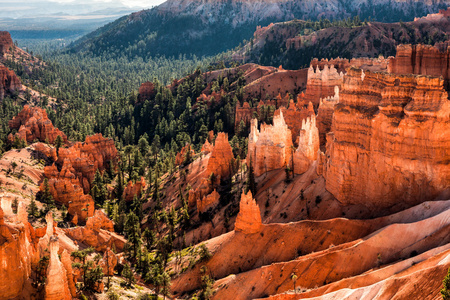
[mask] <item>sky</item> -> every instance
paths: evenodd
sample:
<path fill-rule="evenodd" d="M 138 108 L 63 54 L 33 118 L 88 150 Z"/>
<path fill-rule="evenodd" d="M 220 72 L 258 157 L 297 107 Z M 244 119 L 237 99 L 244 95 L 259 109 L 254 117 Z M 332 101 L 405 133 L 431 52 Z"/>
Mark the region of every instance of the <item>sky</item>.
<path fill-rule="evenodd" d="M 45 14 L 61 13 L 75 15 L 89 13 L 98 10 L 104 10 L 110 8 L 122 8 L 134 10 L 138 10 L 152 7 L 160 4 L 166 0 L 0 0 L 0 17 L 10 17 L 12 18 L 37 16 Z"/>

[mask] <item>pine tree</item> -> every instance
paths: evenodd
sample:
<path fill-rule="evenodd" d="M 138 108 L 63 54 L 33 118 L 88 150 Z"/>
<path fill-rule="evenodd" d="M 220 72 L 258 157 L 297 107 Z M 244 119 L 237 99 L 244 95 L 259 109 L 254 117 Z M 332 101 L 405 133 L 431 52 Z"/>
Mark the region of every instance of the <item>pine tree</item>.
<path fill-rule="evenodd" d="M 135 282 L 135 278 L 133 272 L 128 264 L 129 263 L 125 263 L 124 267 L 121 274 L 126 280 L 126 284 L 129 288 Z"/>
<path fill-rule="evenodd" d="M 440 292 L 442 296 L 443 300 L 450 300 L 450 267 L 446 276 L 443 281 L 443 287 Z"/>
<path fill-rule="evenodd" d="M 36 217 L 36 216 L 38 209 L 35 202 L 34 197 L 32 197 L 31 200 L 30 204 L 28 208 L 28 214 L 31 216 Z"/>
<path fill-rule="evenodd" d="M 127 215 L 127 219 L 125 223 L 125 232 L 128 240 L 127 245 L 128 243 L 128 248 L 132 248 L 132 254 L 131 252 L 130 256 L 134 261 L 136 258 L 139 250 L 142 244 L 139 218 L 132 212 L 131 212 Z"/>

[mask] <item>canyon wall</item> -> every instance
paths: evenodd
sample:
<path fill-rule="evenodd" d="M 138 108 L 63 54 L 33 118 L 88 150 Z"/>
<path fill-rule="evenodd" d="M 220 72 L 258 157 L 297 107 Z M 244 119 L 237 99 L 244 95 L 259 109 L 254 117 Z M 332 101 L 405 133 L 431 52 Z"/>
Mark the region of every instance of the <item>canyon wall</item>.
<path fill-rule="evenodd" d="M 396 57 L 389 58 L 388 72 L 396 74 L 415 74 L 436 76 L 437 77 L 442 76 L 444 79 L 444 87 L 449 91 L 450 67 L 450 51 L 447 49 L 446 51 L 442 52 L 436 47 L 429 45 L 414 45 L 406 44 L 397 46 L 397 52 Z"/>
<path fill-rule="evenodd" d="M 351 68 L 345 77 L 339 101 L 334 112 L 333 122 L 326 154 L 328 158 L 325 168 L 326 187 L 342 204 L 360 204 L 378 210 L 398 205 L 410 206 L 428 200 L 432 200 L 448 187 L 450 180 L 450 102 L 443 87 L 444 81 L 435 77 L 412 75 L 400 75 L 370 72 Z"/>

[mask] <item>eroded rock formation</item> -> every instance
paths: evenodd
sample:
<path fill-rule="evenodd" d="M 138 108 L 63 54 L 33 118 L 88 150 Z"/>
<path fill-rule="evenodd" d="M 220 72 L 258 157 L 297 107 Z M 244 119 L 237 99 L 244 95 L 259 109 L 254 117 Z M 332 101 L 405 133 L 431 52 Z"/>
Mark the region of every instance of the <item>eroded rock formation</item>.
<path fill-rule="evenodd" d="M 322 149 L 325 149 L 326 139 L 326 133 L 330 132 L 332 123 L 333 115 L 335 107 L 339 102 L 339 87 L 335 85 L 335 92 L 334 96 L 330 96 L 326 98 L 321 98 L 318 110 L 317 119 L 317 126 L 319 130 L 320 144 Z"/>
<path fill-rule="evenodd" d="M 100 133 L 92 136 L 87 137 L 84 143 L 78 142 L 68 148 L 60 148 L 56 163 L 51 166 L 45 167 L 44 172 L 45 176 L 48 180 L 50 191 L 55 201 L 62 203 L 68 208 L 68 212 L 73 216 L 77 216 L 77 221 L 86 219 L 94 215 L 94 202 L 92 198 L 89 194 L 94 177 L 97 170 L 102 172 L 116 159 L 117 153 L 113 140 L 104 138 Z M 61 171 L 58 170 L 57 165 L 61 165 Z M 42 183 L 40 189 L 44 190 L 44 184 Z M 43 147 L 38 147 L 37 150 Z"/>
<path fill-rule="evenodd" d="M 246 194 L 243 192 L 241 196 L 240 208 L 235 224 L 235 231 L 244 233 L 249 234 L 257 233 L 261 230 L 262 224 L 259 206 L 256 203 L 255 198 L 254 200 L 252 194 L 250 191 Z"/>
<path fill-rule="evenodd" d="M 29 105 L 25 105 L 22 111 L 15 117 L 9 121 L 9 127 L 12 129 L 18 129 L 17 136 L 21 139 L 26 141 L 29 143 L 33 142 L 34 140 L 38 140 L 42 142 L 47 142 L 53 144 L 58 136 L 61 136 L 64 142 L 67 142 L 67 138 L 65 134 L 61 131 L 53 126 L 52 122 L 48 118 L 46 111 L 38 107 L 30 107 Z M 13 139 L 11 136 L 9 140 Z"/>
<path fill-rule="evenodd" d="M 136 181 L 134 184 L 132 181 L 129 181 L 123 192 L 123 199 L 125 199 L 125 201 L 133 201 L 134 197 L 136 196 L 139 198 L 146 187 L 146 182 L 144 178 L 145 177 L 141 177 L 140 181 Z"/>
<path fill-rule="evenodd" d="M 306 106 L 301 105 L 299 102 L 295 103 L 291 99 L 288 108 L 282 107 L 275 111 L 274 115 L 279 115 L 281 110 L 282 114 L 283 112 L 283 117 L 288 127 L 291 131 L 293 142 L 298 145 L 297 142 L 297 138 L 299 135 L 302 128 L 302 124 L 303 120 L 304 120 L 310 116 L 315 114 L 313 106 L 311 102 Z"/>
<path fill-rule="evenodd" d="M 7 94 L 11 94 L 15 92 L 20 91 L 22 86 L 19 77 L 16 76 L 15 72 L 2 65 L 0 65 L 0 100 L 4 99 L 4 98 Z M 1 53 L 1 40 L 0 42 L 0 55 Z"/>
<path fill-rule="evenodd" d="M 320 99 L 335 95 L 335 86 L 341 86 L 343 81 L 343 73 L 338 71 L 334 66 L 325 65 L 321 71 L 318 64 L 315 69 L 311 65 L 308 71 L 308 78 L 305 95 L 302 100 L 305 104 L 306 103 L 312 102 L 315 108 L 317 108 L 320 102 Z"/>
<path fill-rule="evenodd" d="M 55 164 L 44 168 L 44 173 L 47 178 L 51 178 L 48 181 L 50 192 L 55 200 L 60 203 L 65 205 L 68 209 L 68 213 L 73 216 L 77 215 L 77 222 L 80 217 L 83 221 L 94 214 L 95 205 L 92 197 L 88 194 L 84 194 L 83 188 L 81 187 L 79 179 L 75 174 L 77 173 L 68 160 L 66 160 L 60 172 L 58 170 Z M 41 191 L 45 189 L 43 182 L 40 187 Z"/>
<path fill-rule="evenodd" d="M 279 115 L 274 116 L 273 121 L 273 125 L 261 124 L 261 130 L 258 130 L 258 123 L 256 119 L 251 120 L 251 129 L 248 146 L 247 164 L 251 161 L 254 168 L 254 172 L 255 176 L 259 176 L 266 172 L 284 167 L 285 166 L 290 163 L 293 150 L 292 135 L 290 130 L 284 120 L 282 111 Z"/>
<path fill-rule="evenodd" d="M 98 251 L 106 251 L 107 248 L 114 249 L 118 251 L 122 251 L 125 244 L 125 239 L 122 237 L 114 233 L 114 224 L 101 210 L 96 210 L 93 216 L 88 218 L 85 226 L 69 228 L 65 230 L 66 234 L 73 239 L 93 247 Z"/>
<path fill-rule="evenodd" d="M 59 151 L 57 163 L 61 165 L 68 163 L 73 168 L 75 176 L 79 179 L 80 185 L 83 189 L 85 194 L 90 193 L 91 185 L 97 170 L 102 171 L 112 163 L 113 163 L 117 156 L 117 150 L 112 139 L 104 138 L 101 133 L 86 137 L 85 143 L 78 142 L 69 148 L 61 148 Z"/>
<path fill-rule="evenodd" d="M 185 162 L 188 151 L 190 152 L 190 155 L 191 159 L 194 157 L 195 153 L 190 144 L 187 143 L 180 151 L 181 152 L 177 153 L 175 160 L 175 164 L 179 166 L 180 165 L 181 165 Z"/>
<path fill-rule="evenodd" d="M 410 206 L 426 200 L 431 200 L 448 187 L 450 175 L 450 102 L 443 87 L 444 80 L 434 77 L 411 75 L 398 75 L 350 69 L 344 80 L 339 102 L 334 112 L 330 142 L 327 146 L 326 187 L 338 200 L 345 204 L 361 204 L 376 210 L 399 205 Z"/>
<path fill-rule="evenodd" d="M 302 128 L 299 135 L 298 140 L 298 147 L 293 156 L 294 168 L 294 174 L 301 174 L 307 171 L 311 164 L 313 162 L 317 160 L 320 146 L 319 137 L 319 131 L 316 125 L 316 118 L 314 114 L 313 114 L 305 120 L 302 121 Z"/>
<path fill-rule="evenodd" d="M 0 31 L 0 54 L 2 55 L 7 52 L 8 52 L 11 47 L 13 47 L 13 41 L 9 32 L 5 31 Z"/>
<path fill-rule="evenodd" d="M 59 259 L 58 254 L 59 247 L 58 243 L 58 239 L 55 235 L 50 240 L 50 255 L 49 262 L 47 270 L 46 278 L 45 291 L 45 300 L 71 300 L 72 298 L 68 283 L 67 278 L 66 270 L 63 265 Z"/>
<path fill-rule="evenodd" d="M 397 46 L 397 52 L 396 56 L 389 59 L 388 72 L 396 74 L 410 74 L 429 75 L 438 77 L 442 76 L 444 79 L 446 89 L 449 90 L 450 68 L 450 52 L 449 50 L 442 52 L 436 47 L 429 45 L 421 45 L 423 44 L 413 45 L 408 44 Z"/>
<path fill-rule="evenodd" d="M 206 172 L 206 176 L 210 176 L 213 172 L 219 179 L 228 179 L 231 175 L 231 164 L 234 157 L 231 147 L 228 140 L 228 134 L 221 132 L 216 136 L 214 147 L 212 151 L 211 156 L 208 161 Z"/>
<path fill-rule="evenodd" d="M 220 196 L 218 192 L 215 189 L 212 193 L 206 196 L 205 196 L 201 199 L 197 199 L 197 210 L 199 213 L 203 213 L 207 211 L 208 209 L 213 208 L 219 204 L 219 200 Z"/>

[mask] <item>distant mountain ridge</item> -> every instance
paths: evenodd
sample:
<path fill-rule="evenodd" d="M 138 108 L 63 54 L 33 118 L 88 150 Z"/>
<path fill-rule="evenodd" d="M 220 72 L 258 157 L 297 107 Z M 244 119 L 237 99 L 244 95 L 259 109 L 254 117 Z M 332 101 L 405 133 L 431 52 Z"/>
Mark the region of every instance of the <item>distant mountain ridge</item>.
<path fill-rule="evenodd" d="M 108 55 L 112 57 L 118 57 L 124 55 L 130 57 L 173 56 L 194 54 L 198 56 L 215 54 L 235 47 L 245 39 L 249 39 L 258 25 L 265 26 L 272 22 L 288 21 L 294 19 L 340 19 L 357 15 L 362 19 L 369 18 L 380 21 L 389 22 L 402 20 L 407 21 L 450 6 L 450 0 L 424 1 L 402 0 L 361 0 L 357 1 L 341 0 L 308 0 L 304 1 L 292 0 L 272 0 L 268 1 L 256 0 L 170 0 L 152 9 L 140 11 L 121 18 L 112 23 L 108 24 L 79 40 L 72 46 L 71 51 L 86 51 L 91 52 L 95 55 Z"/>

